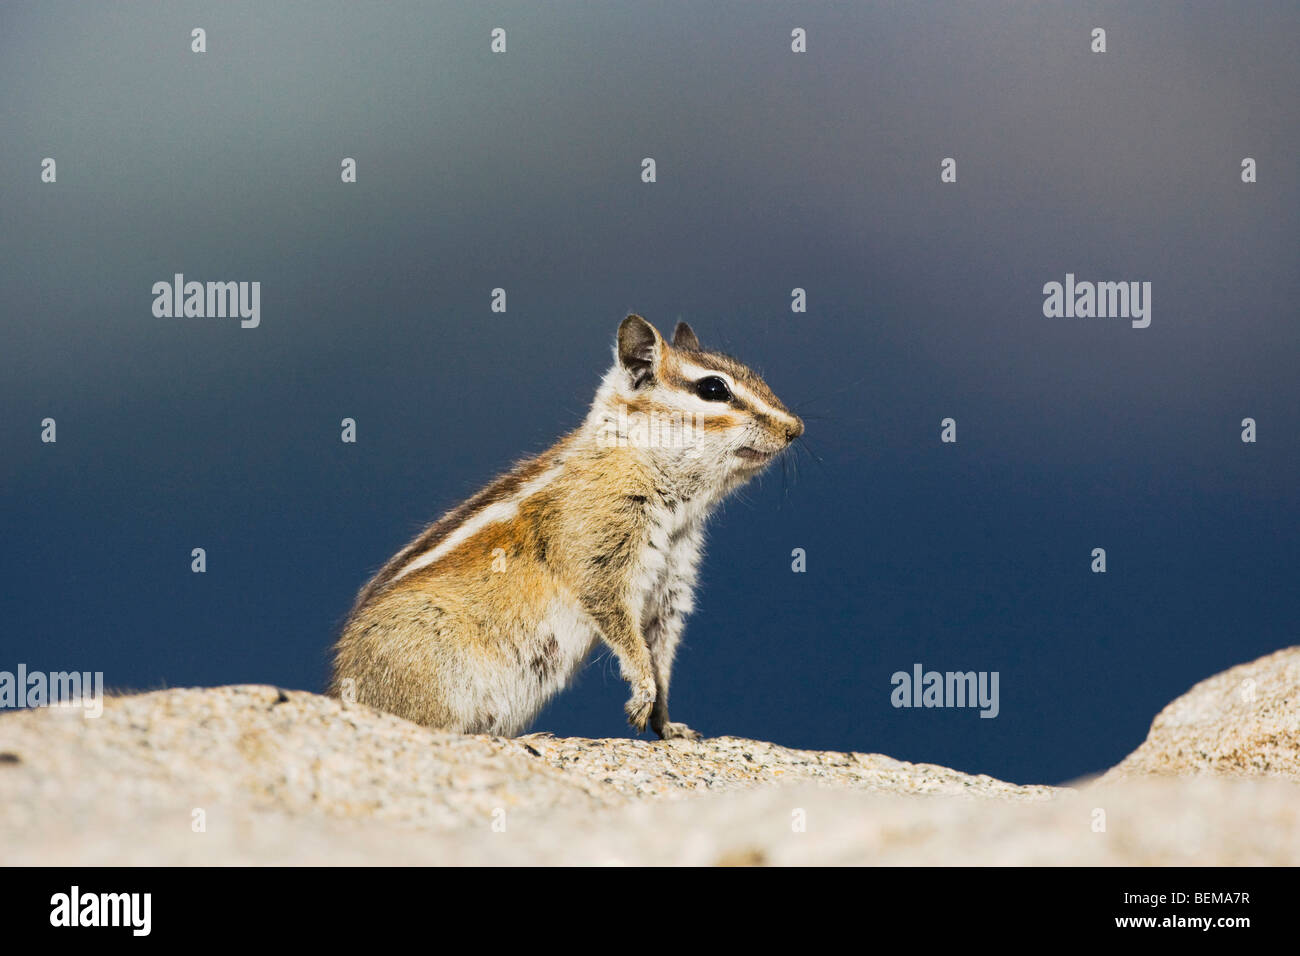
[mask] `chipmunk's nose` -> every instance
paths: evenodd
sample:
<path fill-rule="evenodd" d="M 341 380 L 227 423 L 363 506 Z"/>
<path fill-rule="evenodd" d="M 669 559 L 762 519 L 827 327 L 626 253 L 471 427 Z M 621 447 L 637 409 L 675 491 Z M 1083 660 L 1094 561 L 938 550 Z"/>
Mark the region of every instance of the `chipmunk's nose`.
<path fill-rule="evenodd" d="M 801 419 L 794 417 L 793 424 L 786 427 L 785 431 L 787 443 L 791 442 L 803 434 L 804 430 L 804 425 Z"/>

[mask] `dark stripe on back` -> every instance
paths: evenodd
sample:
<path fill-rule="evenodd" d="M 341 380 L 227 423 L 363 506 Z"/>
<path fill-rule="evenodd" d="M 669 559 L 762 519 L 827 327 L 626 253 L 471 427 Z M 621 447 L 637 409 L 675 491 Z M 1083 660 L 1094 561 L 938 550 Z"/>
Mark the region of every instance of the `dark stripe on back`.
<path fill-rule="evenodd" d="M 364 606 L 372 597 L 389 584 L 405 565 L 420 555 L 434 549 L 459 527 L 487 507 L 516 493 L 522 485 L 539 475 L 551 463 L 544 455 L 519 462 L 512 470 L 499 476 L 487 486 L 427 527 L 420 535 L 388 561 L 362 590 L 353 606 L 352 614 Z"/>

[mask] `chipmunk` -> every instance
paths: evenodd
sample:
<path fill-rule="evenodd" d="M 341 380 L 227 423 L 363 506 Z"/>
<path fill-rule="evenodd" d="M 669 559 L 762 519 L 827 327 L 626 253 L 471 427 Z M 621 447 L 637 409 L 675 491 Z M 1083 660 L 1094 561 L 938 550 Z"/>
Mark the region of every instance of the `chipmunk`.
<path fill-rule="evenodd" d="M 618 327 L 614 366 L 605 374 L 585 421 L 546 452 L 521 462 L 433 524 L 387 562 L 359 594 L 337 641 L 330 690 L 431 727 L 467 733 L 517 735 L 570 680 L 600 639 L 612 649 L 632 690 L 625 714 L 639 732 L 649 725 L 662 739 L 701 737 L 685 724 L 668 719 L 669 678 L 685 617 L 691 611 L 705 518 L 729 492 L 758 473 L 804 431 L 803 422 L 783 405 L 756 372 L 724 354 L 703 349 L 689 325 L 678 323 L 670 345 L 646 319 L 630 314 Z"/>

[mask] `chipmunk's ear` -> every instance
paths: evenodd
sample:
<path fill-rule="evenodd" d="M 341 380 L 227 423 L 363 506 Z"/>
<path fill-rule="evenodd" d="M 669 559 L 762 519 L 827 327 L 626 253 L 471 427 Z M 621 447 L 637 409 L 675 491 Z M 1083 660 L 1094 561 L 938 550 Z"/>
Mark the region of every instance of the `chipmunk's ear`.
<path fill-rule="evenodd" d="M 682 349 L 697 350 L 701 348 L 698 338 L 692 329 L 687 323 L 679 321 L 675 327 L 672 342 L 673 347 Z"/>
<path fill-rule="evenodd" d="M 619 364 L 629 373 L 634 389 L 654 377 L 658 369 L 663 341 L 658 331 L 640 315 L 630 314 L 624 319 L 619 328 L 617 339 L 617 352 Z"/>

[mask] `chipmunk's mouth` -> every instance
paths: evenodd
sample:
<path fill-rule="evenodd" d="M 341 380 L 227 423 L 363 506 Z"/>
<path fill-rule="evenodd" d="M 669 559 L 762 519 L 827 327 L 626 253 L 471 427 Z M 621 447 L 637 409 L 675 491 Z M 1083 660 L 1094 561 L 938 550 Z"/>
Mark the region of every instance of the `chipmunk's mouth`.
<path fill-rule="evenodd" d="M 736 456 L 755 465 L 765 463 L 774 457 L 777 452 L 762 451 L 749 446 L 745 446 L 735 451 Z"/>

